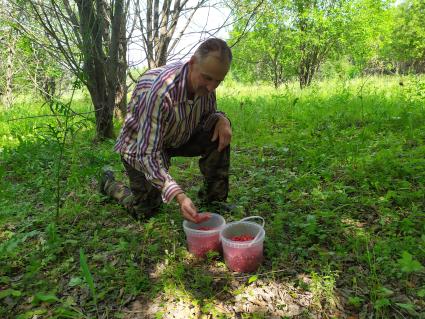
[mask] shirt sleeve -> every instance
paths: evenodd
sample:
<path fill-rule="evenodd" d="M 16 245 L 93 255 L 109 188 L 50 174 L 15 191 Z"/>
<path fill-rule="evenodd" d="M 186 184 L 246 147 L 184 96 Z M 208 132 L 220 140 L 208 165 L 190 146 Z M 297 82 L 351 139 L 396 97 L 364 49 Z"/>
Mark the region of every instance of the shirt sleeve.
<path fill-rule="evenodd" d="M 140 127 L 137 139 L 137 153 L 136 157 L 143 170 L 146 178 L 155 187 L 161 191 L 162 198 L 163 202 L 168 203 L 178 194 L 184 192 L 170 175 L 168 171 L 169 164 L 163 149 L 163 141 L 165 125 L 169 110 L 169 104 L 167 99 L 159 96 L 154 92 L 148 94 L 144 107 L 140 116 Z"/>

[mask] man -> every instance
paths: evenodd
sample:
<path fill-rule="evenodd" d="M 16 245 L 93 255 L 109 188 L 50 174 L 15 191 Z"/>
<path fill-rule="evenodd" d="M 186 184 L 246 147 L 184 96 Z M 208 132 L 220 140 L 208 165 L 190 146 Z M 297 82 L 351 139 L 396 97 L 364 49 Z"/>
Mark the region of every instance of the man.
<path fill-rule="evenodd" d="M 204 178 L 204 184 L 198 194 L 203 203 L 222 202 L 227 199 L 229 185 L 228 176 L 230 160 L 230 144 L 232 133 L 230 122 L 223 113 L 217 111 L 215 90 L 224 79 L 229 70 L 233 54 L 225 41 L 215 38 L 211 38 L 202 43 L 187 63 L 178 62 L 147 71 L 140 79 L 133 93 L 126 118 L 115 148 L 120 154 L 130 181 L 130 188 L 115 180 L 111 170 L 105 170 L 100 185 L 102 192 L 118 200 L 137 218 L 149 217 L 156 213 L 162 202 L 169 203 L 175 199 L 179 204 L 181 213 L 185 219 L 198 223 L 204 220 L 191 200 L 168 172 L 171 156 L 201 156 L 199 162 L 200 170 Z"/>

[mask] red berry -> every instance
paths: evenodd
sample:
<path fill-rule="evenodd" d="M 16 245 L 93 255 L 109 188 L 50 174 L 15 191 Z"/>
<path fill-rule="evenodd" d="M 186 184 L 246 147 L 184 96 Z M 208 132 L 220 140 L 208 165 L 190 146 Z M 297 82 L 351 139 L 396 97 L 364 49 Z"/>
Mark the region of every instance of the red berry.
<path fill-rule="evenodd" d="M 215 227 L 202 226 L 200 227 L 198 227 L 197 230 L 207 231 L 215 229 L 213 228 Z"/>
<path fill-rule="evenodd" d="M 252 236 L 248 234 L 244 234 L 239 236 L 234 236 L 230 238 L 230 240 L 235 241 L 250 241 L 254 239 L 254 236 Z"/>
<path fill-rule="evenodd" d="M 219 236 L 219 233 L 214 233 L 207 236 L 198 236 L 195 234 L 191 234 L 187 236 L 187 240 L 188 248 L 189 252 L 190 252 L 196 256 L 200 257 L 204 257 L 208 251 L 212 251 L 221 252 L 221 244 Z"/>

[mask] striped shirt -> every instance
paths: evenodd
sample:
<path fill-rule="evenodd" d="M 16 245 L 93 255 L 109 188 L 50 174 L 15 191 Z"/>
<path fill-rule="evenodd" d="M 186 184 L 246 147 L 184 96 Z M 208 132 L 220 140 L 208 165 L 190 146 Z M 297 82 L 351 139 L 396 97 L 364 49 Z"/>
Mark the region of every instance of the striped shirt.
<path fill-rule="evenodd" d="M 187 78 L 189 63 L 178 62 L 147 71 L 140 79 L 137 84 L 127 108 L 127 115 L 121 132 L 114 149 L 132 166 L 143 173 L 147 179 L 155 187 L 161 191 L 163 202 L 168 203 L 178 194 L 184 192 L 181 188 L 169 174 L 170 159 L 164 150 L 170 148 L 176 148 L 187 142 L 197 126 L 204 122 L 205 129 L 211 129 L 220 115 L 224 116 L 222 112 L 217 112 L 215 92 L 203 97 L 195 96 L 194 100 L 188 100 L 188 87 Z"/>

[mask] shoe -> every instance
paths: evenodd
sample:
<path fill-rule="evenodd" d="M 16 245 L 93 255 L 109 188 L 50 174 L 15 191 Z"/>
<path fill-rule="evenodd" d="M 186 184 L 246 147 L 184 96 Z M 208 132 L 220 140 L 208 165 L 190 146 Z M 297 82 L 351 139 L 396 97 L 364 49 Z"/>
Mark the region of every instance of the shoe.
<path fill-rule="evenodd" d="M 111 167 L 107 166 L 106 166 L 102 168 L 99 180 L 99 190 L 103 195 L 107 195 L 106 192 L 106 188 L 111 182 L 115 181 L 115 179 L 114 174 Z"/>
<path fill-rule="evenodd" d="M 219 201 L 212 201 L 214 202 L 207 203 L 204 205 L 207 210 L 213 212 L 220 213 L 230 213 L 236 211 L 237 207 L 237 205 Z"/>
<path fill-rule="evenodd" d="M 229 203 L 222 202 L 218 202 L 217 204 L 219 208 L 220 211 L 228 213 L 235 211 L 237 207 L 237 205 Z"/>

